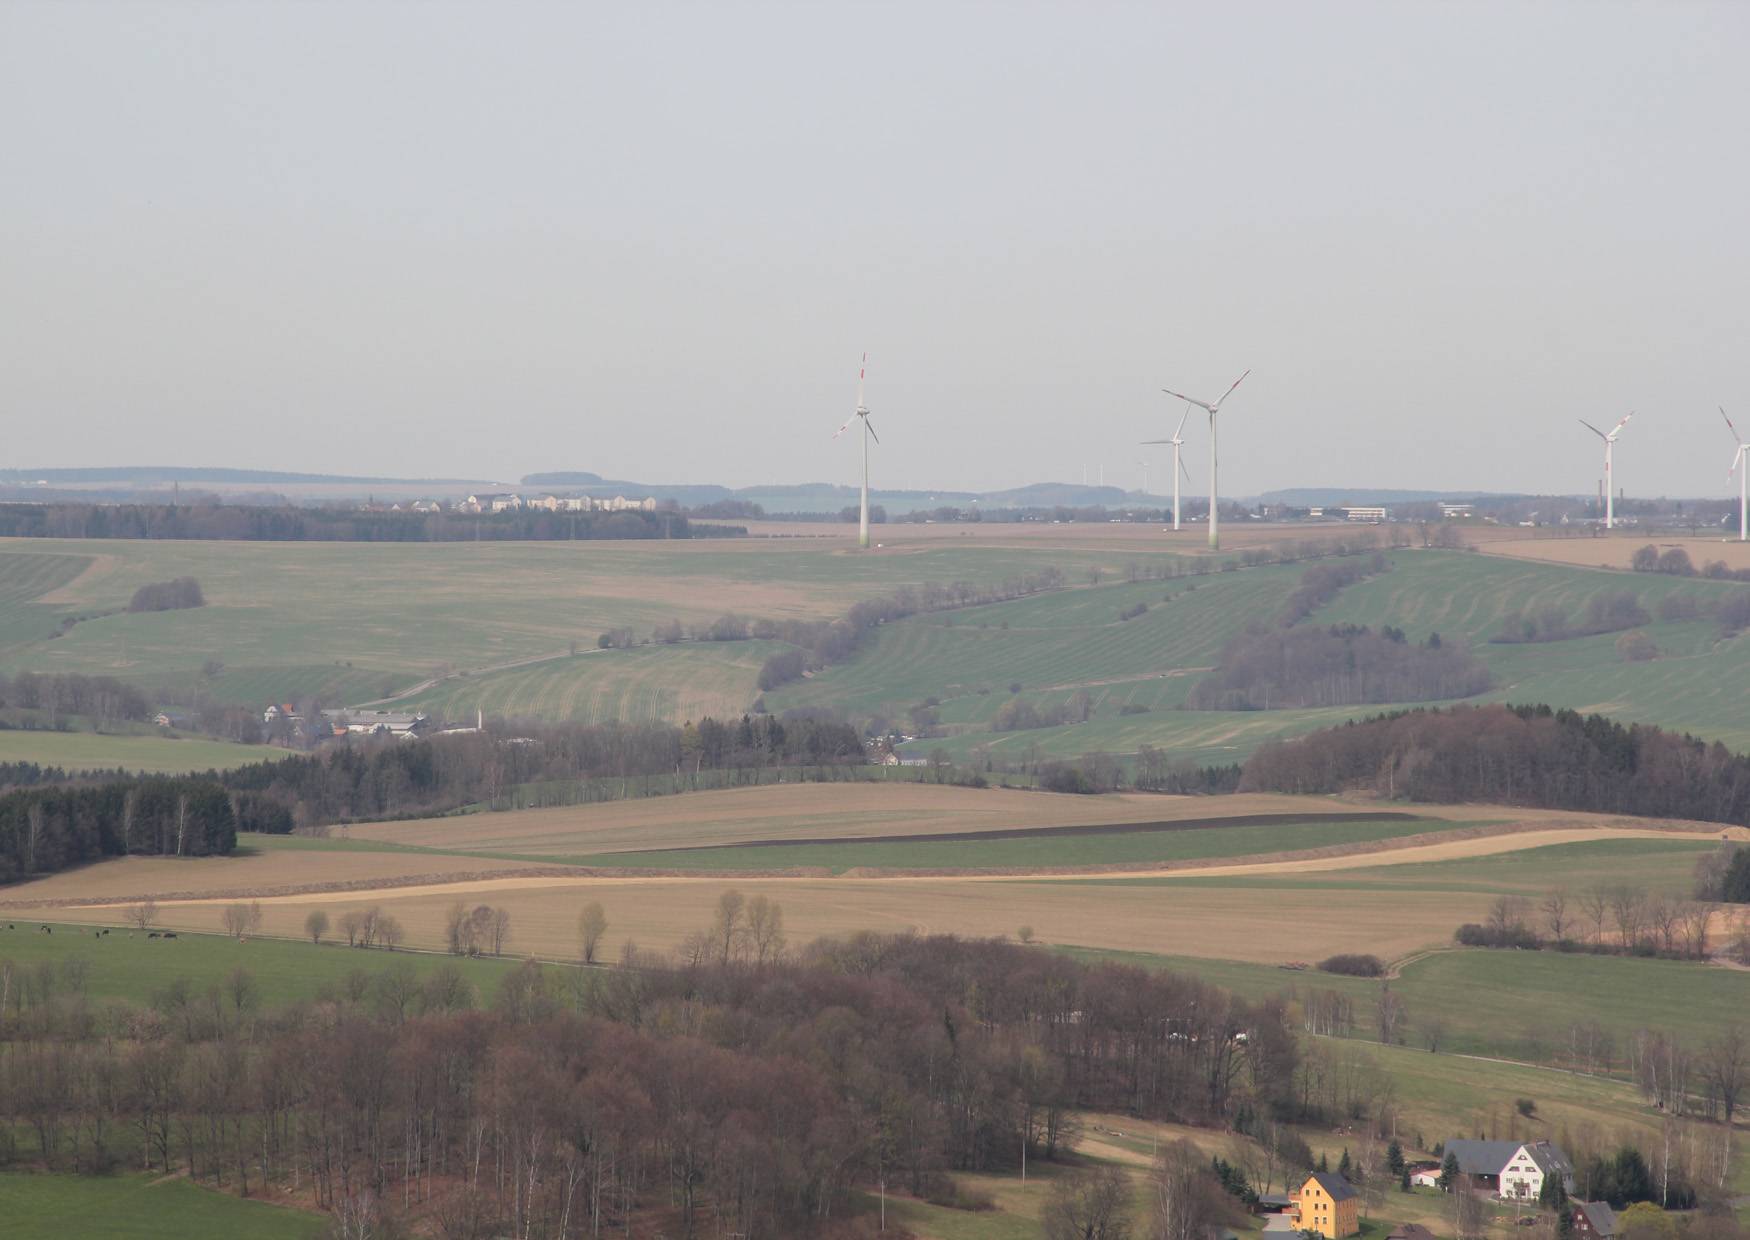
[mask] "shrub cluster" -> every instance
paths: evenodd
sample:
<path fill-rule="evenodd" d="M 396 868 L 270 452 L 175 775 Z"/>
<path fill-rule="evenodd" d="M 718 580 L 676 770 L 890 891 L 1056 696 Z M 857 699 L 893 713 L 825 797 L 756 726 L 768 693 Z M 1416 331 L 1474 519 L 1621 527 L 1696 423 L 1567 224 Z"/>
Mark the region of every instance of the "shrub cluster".
<path fill-rule="evenodd" d="M 197 580 L 191 577 L 181 577 L 167 582 L 151 583 L 140 587 L 131 598 L 127 610 L 135 613 L 195 608 L 205 605 L 205 600 Z"/>

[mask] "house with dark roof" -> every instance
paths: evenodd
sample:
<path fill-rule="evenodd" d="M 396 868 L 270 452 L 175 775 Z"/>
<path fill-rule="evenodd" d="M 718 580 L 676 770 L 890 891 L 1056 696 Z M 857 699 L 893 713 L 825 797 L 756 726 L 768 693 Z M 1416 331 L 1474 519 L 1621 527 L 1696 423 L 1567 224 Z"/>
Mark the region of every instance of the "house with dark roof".
<path fill-rule="evenodd" d="M 1295 1224 L 1299 1231 L 1313 1233 L 1331 1240 L 1338 1240 L 1359 1234 L 1359 1193 L 1340 1173 L 1315 1172 L 1293 1193 Z"/>
<path fill-rule="evenodd" d="M 1570 1216 L 1574 1240 L 1613 1240 L 1617 1231 L 1617 1218 L 1613 1209 L 1606 1202 L 1590 1202 L 1576 1201 L 1571 1204 Z"/>
<path fill-rule="evenodd" d="M 1527 1142 L 1454 1139 L 1445 1144 L 1444 1151 L 1456 1159 L 1459 1173 L 1474 1187 L 1490 1189 L 1504 1199 L 1535 1200 L 1540 1197 L 1546 1178 L 1558 1176 L 1569 1193 L 1573 1192 L 1574 1170 L 1571 1160 L 1557 1147 L 1548 1141 Z"/>

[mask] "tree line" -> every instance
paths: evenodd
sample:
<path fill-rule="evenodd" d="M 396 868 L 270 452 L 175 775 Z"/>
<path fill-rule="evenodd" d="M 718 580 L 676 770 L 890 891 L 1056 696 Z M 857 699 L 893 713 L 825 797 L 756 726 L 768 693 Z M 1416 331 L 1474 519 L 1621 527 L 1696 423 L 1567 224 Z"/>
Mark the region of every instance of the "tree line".
<path fill-rule="evenodd" d="M 359 970 L 312 1002 L 270 1009 L 245 968 L 204 989 L 182 980 L 161 989 L 147 1007 L 91 1004 L 75 971 L 35 972 L 0 1005 L 0 1156 L 89 1173 L 129 1165 L 248 1193 L 270 1184 L 305 1184 L 343 1226 L 423 1226 L 447 1235 L 597 1236 L 661 1214 L 674 1234 L 819 1235 L 846 1219 L 853 1193 L 881 1188 L 952 1201 L 949 1171 L 1000 1171 L 1065 1154 L 1077 1136 L 1077 1111 L 1096 1108 L 1212 1126 L 1267 1113 L 1286 1097 L 1298 1050 L 1279 1005 L 1246 1003 L 1196 980 L 1114 964 L 1088 965 L 1007 943 L 861 934 L 759 959 L 750 949 L 720 954 L 714 936 L 695 959 L 665 964 L 632 950 L 632 967 L 598 971 L 526 964 L 507 975 L 481 1011 L 464 976 L 447 964 L 424 977 L 405 959 L 373 977 Z"/>
<path fill-rule="evenodd" d="M 18 790 L 0 796 L 0 884 L 42 875 L 105 857 L 127 855 L 210 856 L 230 853 L 235 845 L 237 817 L 228 791 L 213 778 L 168 778 L 154 777 L 86 785 L 64 785 Z"/>
<path fill-rule="evenodd" d="M 745 527 L 695 522 L 677 511 L 641 511 L 556 513 L 528 510 L 486 514 L 363 511 L 345 508 L 211 504 L 170 504 L 0 503 L 0 536 L 90 539 L 157 539 L 168 540 L 405 542 L 622 540 L 745 536 Z"/>
<path fill-rule="evenodd" d="M 1224 645 L 1216 670 L 1193 686 L 1187 702 L 1195 710 L 1259 710 L 1466 698 L 1485 691 L 1493 681 L 1487 669 L 1462 641 L 1443 641 L 1437 633 L 1421 644 L 1410 643 L 1403 631 L 1390 627 L 1378 633 L 1365 626 L 1341 625 L 1323 629 L 1304 627 L 1244 632 Z"/>
<path fill-rule="evenodd" d="M 1750 569 L 1733 570 L 1722 560 L 1709 561 L 1698 571 L 1687 551 L 1680 547 L 1672 547 L 1662 552 L 1655 545 L 1649 544 L 1637 549 L 1631 556 L 1631 567 L 1633 571 L 1688 577 L 1702 576 L 1708 579 L 1750 581 Z"/>
<path fill-rule="evenodd" d="M 1633 591 L 1621 590 L 1595 595 L 1588 600 L 1579 620 L 1575 621 L 1564 607 L 1553 604 L 1541 607 L 1532 612 L 1518 612 L 1505 617 L 1500 631 L 1489 639 L 1492 643 L 1505 644 L 1551 642 L 1635 629 L 1650 622 L 1652 618 Z"/>
<path fill-rule="evenodd" d="M 1239 790 L 1312 793 L 1362 787 L 1414 801 L 1454 803 L 1472 801 L 1750 825 L 1750 759 L 1723 746 L 1639 723 L 1625 726 L 1604 717 L 1549 706 L 1489 705 L 1399 711 L 1265 746 L 1246 763 Z"/>
<path fill-rule="evenodd" d="M 62 730 L 73 716 L 85 717 L 100 730 L 119 722 L 140 722 L 152 718 L 152 702 L 139 687 L 113 677 L 65 673 L 46 674 L 22 672 L 10 678 L 0 675 L 0 709 L 32 712 L 31 717 L 14 717 L 13 726 L 27 727 L 40 721 L 49 730 Z"/>

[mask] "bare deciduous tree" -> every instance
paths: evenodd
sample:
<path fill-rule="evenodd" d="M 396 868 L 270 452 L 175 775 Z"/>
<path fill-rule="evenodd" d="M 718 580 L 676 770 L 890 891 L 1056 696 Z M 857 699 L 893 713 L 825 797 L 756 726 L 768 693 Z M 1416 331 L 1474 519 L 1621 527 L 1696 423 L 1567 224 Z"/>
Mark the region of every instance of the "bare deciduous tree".
<path fill-rule="evenodd" d="M 149 896 L 137 904 L 129 907 L 126 920 L 138 930 L 144 931 L 150 928 L 158 918 L 158 907 L 154 898 Z"/>
<path fill-rule="evenodd" d="M 591 902 L 584 907 L 579 916 L 579 935 L 582 961 L 586 964 L 593 964 L 608 926 L 608 920 L 603 905 L 599 902 Z"/>
<path fill-rule="evenodd" d="M 1540 906 L 1549 935 L 1552 940 L 1559 943 L 1565 939 L 1570 926 L 1568 914 L 1568 895 L 1565 888 L 1557 887 L 1546 894 Z"/>
<path fill-rule="evenodd" d="M 1150 1229 L 1151 1240 L 1205 1240 L 1211 1230 L 1227 1214 L 1225 1193 L 1215 1182 L 1207 1160 L 1190 1141 L 1180 1140 L 1162 1148 L 1150 1175 L 1153 1216 Z"/>
<path fill-rule="evenodd" d="M 329 919 L 325 910 L 315 909 L 308 914 L 304 923 L 305 932 L 310 937 L 313 944 L 320 945 L 322 939 L 329 929 Z"/>
<path fill-rule="evenodd" d="M 1106 1166 L 1085 1173 L 1060 1177 L 1053 1185 L 1041 1219 L 1046 1240 L 1127 1240 L 1130 1234 L 1129 1208 L 1130 1185 L 1128 1176 L 1117 1166 Z"/>
<path fill-rule="evenodd" d="M 1704 1071 L 1713 1092 L 1720 1102 L 1724 1113 L 1724 1122 L 1729 1132 L 1742 1093 L 1750 1076 L 1750 1042 L 1742 1028 L 1732 1026 L 1708 1044 L 1704 1052 Z"/>
<path fill-rule="evenodd" d="M 785 942 L 782 906 L 762 894 L 752 897 L 747 906 L 747 937 L 751 945 L 755 961 L 760 964 L 775 962 L 782 954 Z"/>

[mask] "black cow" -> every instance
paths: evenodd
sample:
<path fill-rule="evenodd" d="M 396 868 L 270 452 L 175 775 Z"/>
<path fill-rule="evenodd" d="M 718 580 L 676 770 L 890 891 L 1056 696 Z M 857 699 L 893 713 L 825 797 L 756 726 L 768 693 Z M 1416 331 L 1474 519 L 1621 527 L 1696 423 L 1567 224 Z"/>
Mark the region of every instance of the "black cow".
<path fill-rule="evenodd" d="M 165 932 L 162 937 L 166 939 L 173 939 L 177 938 L 177 934 L 174 932 Z"/>
<path fill-rule="evenodd" d="M 159 932 L 150 932 L 148 935 L 148 939 L 156 939 L 160 937 Z"/>

